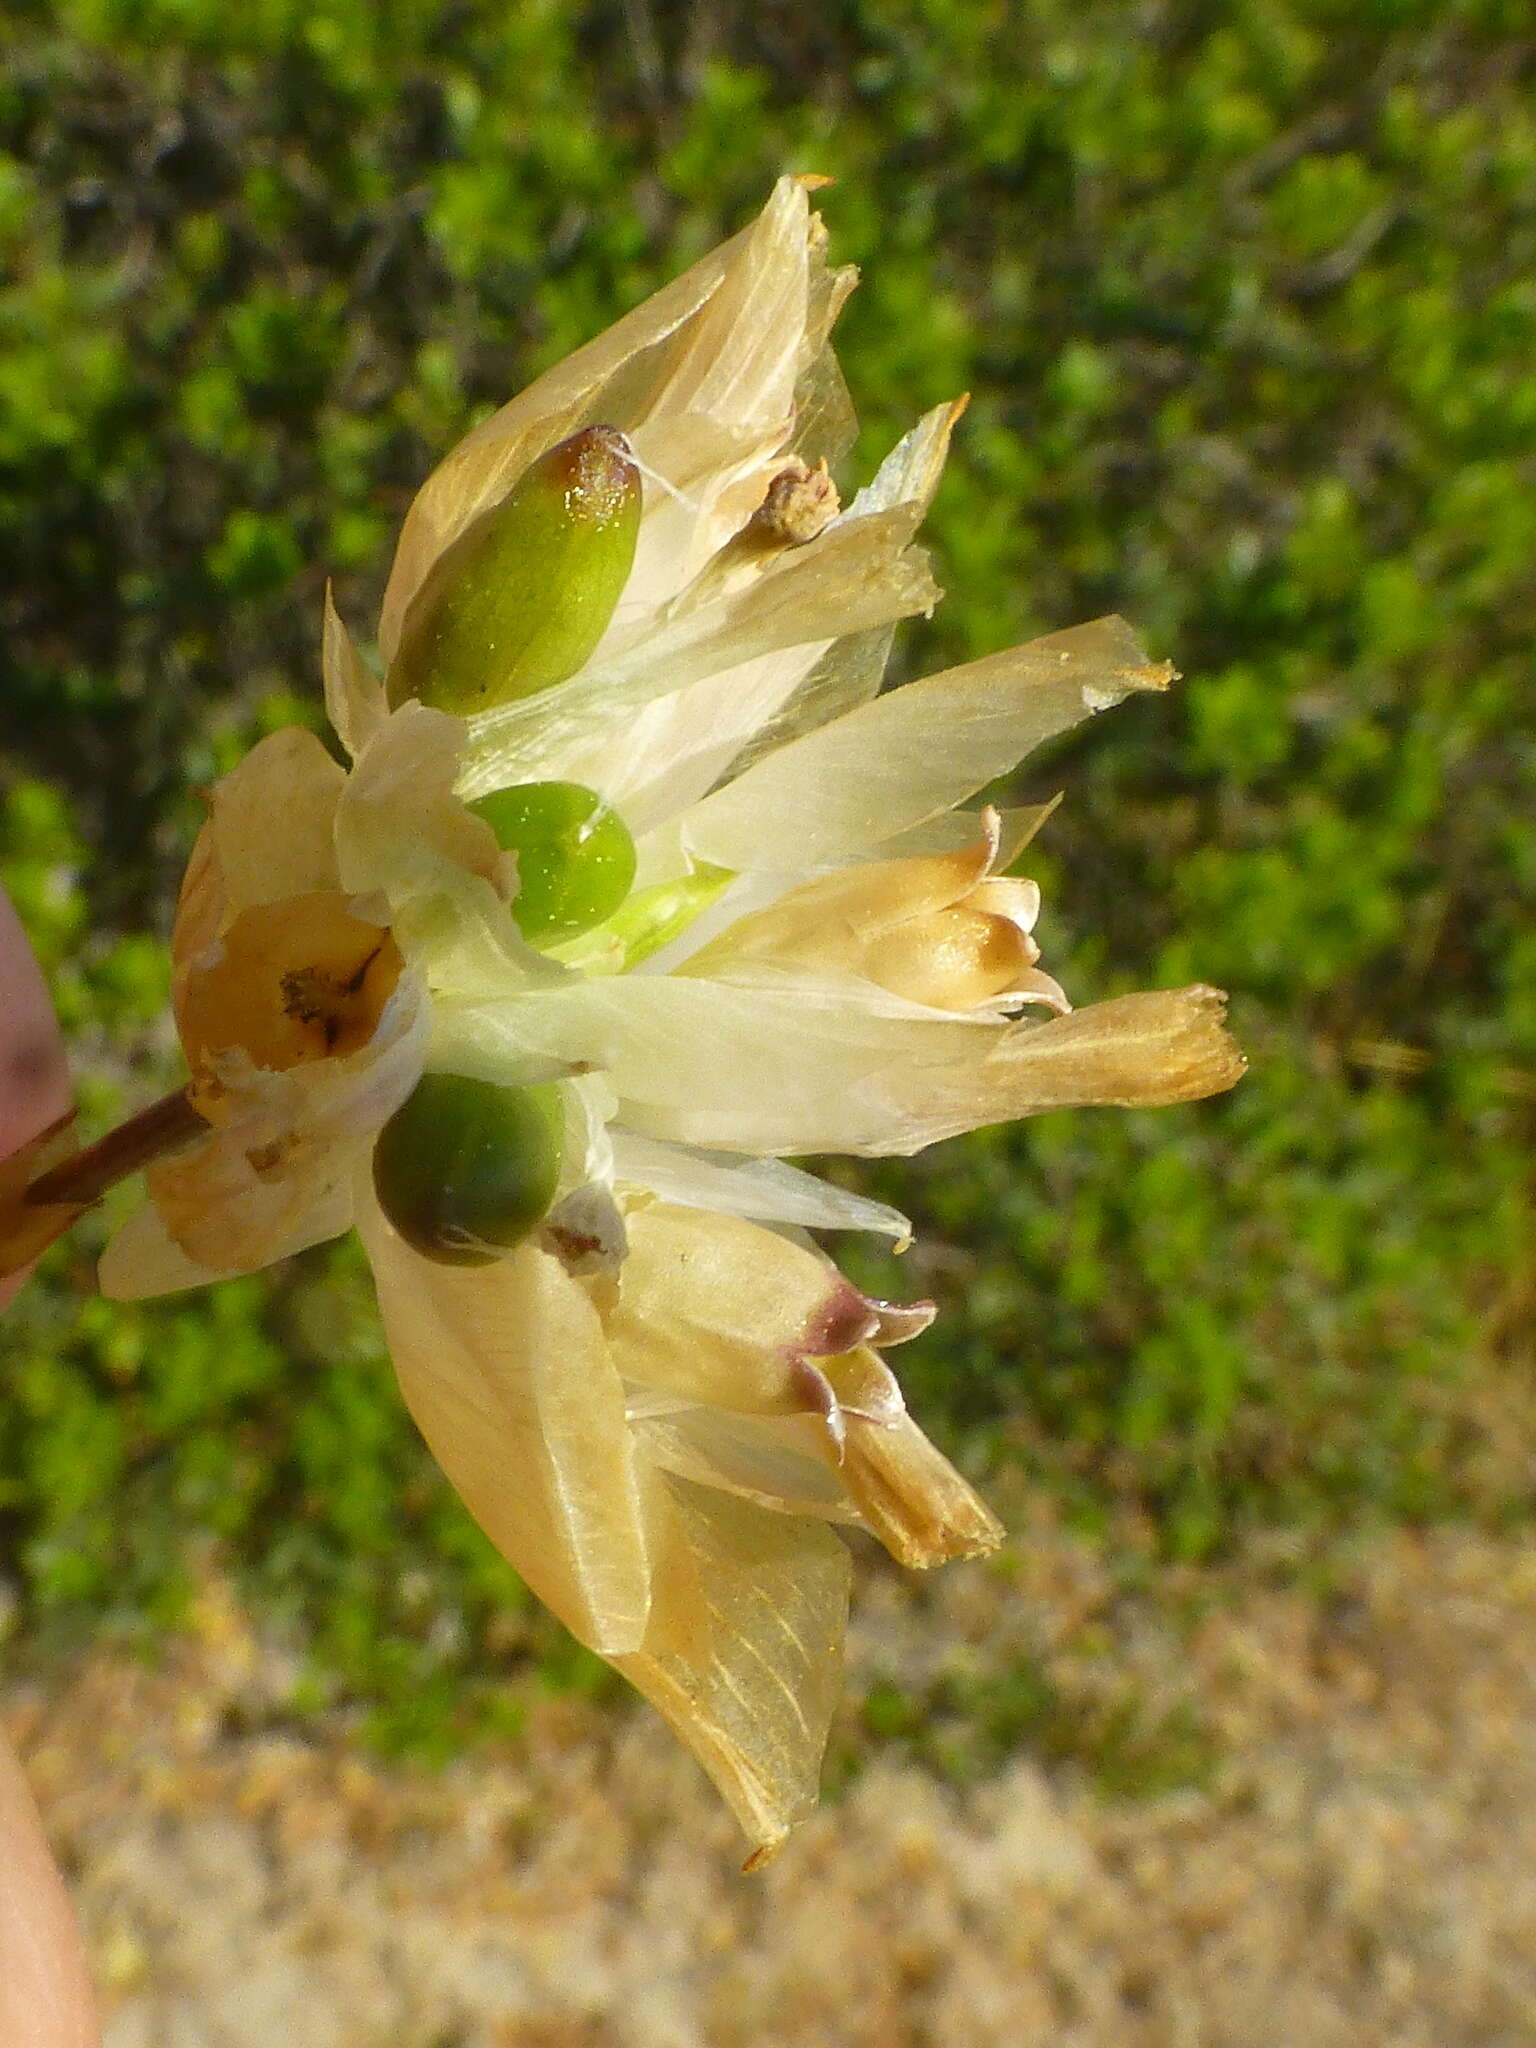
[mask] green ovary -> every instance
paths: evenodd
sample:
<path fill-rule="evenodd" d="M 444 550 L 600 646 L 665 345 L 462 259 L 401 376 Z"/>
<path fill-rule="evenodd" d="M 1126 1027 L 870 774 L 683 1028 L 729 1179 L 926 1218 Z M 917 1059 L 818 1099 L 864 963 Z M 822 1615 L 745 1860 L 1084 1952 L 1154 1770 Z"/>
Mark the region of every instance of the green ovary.
<path fill-rule="evenodd" d="M 537 460 L 503 501 L 482 514 L 438 558 L 410 606 L 387 680 L 388 701 L 395 707 L 413 698 L 454 715 L 470 716 L 534 695 L 567 680 L 591 657 L 613 614 L 632 568 L 641 514 L 641 484 L 624 435 L 610 427 L 594 426 L 566 439 Z"/>
<path fill-rule="evenodd" d="M 559 942 L 586 932 L 610 917 L 626 899 L 637 871 L 635 845 L 621 818 L 592 790 L 574 782 L 550 781 L 520 785 L 494 793 L 468 806 L 494 831 L 499 845 L 517 857 L 518 891 L 510 907 L 519 928 L 530 943 Z"/>
<path fill-rule="evenodd" d="M 408 1100 L 383 1127 L 374 1149 L 373 1178 L 380 1205 L 392 1225 L 414 1250 L 437 1263 L 462 1265 L 489 1264 L 528 1237 L 553 1204 L 560 1174 L 564 1118 L 560 1089 L 555 1083 L 510 1088 L 441 1072 L 424 1075 Z"/>

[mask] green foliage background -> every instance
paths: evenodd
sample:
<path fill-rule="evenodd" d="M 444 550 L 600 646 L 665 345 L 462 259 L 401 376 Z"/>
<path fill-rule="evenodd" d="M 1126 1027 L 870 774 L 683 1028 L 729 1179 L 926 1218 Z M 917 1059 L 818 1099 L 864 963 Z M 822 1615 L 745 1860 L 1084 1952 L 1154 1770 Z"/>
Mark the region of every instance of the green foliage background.
<path fill-rule="evenodd" d="M 1230 986 L 1254 1072 L 1231 1099 L 1178 1112 L 1060 1116 L 956 1144 L 880 1178 L 927 1242 L 899 1274 L 866 1257 L 863 1277 L 938 1290 L 946 1314 L 903 1362 L 913 1406 L 972 1467 L 1038 1490 L 1126 1553 L 1201 1560 L 1268 1526 L 1317 1537 L 1383 1520 L 1530 1517 L 1533 1103 L 1536 1099 L 1536 751 L 1530 721 L 1536 589 L 1536 44 L 1521 0 L 832 0 L 822 7 L 543 0 L 3 0 L 0 94 L 0 867 L 55 981 L 91 1129 L 173 1079 L 163 934 L 205 785 L 271 725 L 318 718 L 317 627 L 325 577 L 359 628 L 372 618 L 396 524 L 417 482 L 466 424 L 747 218 L 781 169 L 822 169 L 836 250 L 866 267 L 841 338 L 865 426 L 856 472 L 937 397 L 974 394 L 930 528 L 951 597 L 898 656 L 908 673 L 1118 608 L 1189 676 L 1173 699 L 1127 706 L 1025 768 L 1021 791 L 1070 797 L 1040 844 L 1048 964 L 1080 998 L 1197 978 Z M 398 1407 L 352 1248 L 323 1249 L 275 1276 L 135 1309 L 93 1299 L 90 1231 L 56 1252 L 0 1339 L 0 1555 L 19 1647 L 173 1623 L 210 1551 L 300 1650 L 294 1706 L 355 1703 L 385 1741 L 438 1750 L 516 1711 L 515 1679 L 591 1685 L 595 1670 L 528 1603 L 439 1482 Z M 997 1726 L 1042 1726 L 1026 1684 Z"/>

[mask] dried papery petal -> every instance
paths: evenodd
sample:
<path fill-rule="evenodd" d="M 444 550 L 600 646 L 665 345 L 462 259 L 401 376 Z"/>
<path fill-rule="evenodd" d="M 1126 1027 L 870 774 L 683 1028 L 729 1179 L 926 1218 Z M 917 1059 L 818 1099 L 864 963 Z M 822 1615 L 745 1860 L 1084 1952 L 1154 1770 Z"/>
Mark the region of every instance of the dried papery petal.
<path fill-rule="evenodd" d="M 973 843 L 949 853 L 847 867 L 794 888 L 764 909 L 742 916 L 688 959 L 688 972 L 711 975 L 749 960 L 837 967 L 856 973 L 862 947 L 907 923 L 946 910 L 967 898 L 987 873 L 997 842 L 995 813 L 986 813 Z"/>
<path fill-rule="evenodd" d="M 1004 1540 L 1002 1526 L 950 1462 L 933 1446 L 907 1414 L 897 1382 L 874 1350 L 864 1347 L 824 1363 L 845 1422 L 845 1441 L 835 1454 L 817 1445 L 817 1454 L 833 1463 L 840 1484 L 862 1520 L 898 1562 L 910 1568 L 927 1568 L 951 1559 L 989 1554 Z"/>
<path fill-rule="evenodd" d="M 808 1516 L 844 1525 L 859 1524 L 860 1513 L 847 1496 L 823 1426 L 811 1418 L 745 1415 L 640 1392 L 630 1396 L 630 1415 L 638 1446 L 661 1469 L 700 1485 L 748 1499 L 779 1514 Z"/>
<path fill-rule="evenodd" d="M 869 1340 L 881 1326 L 881 1311 L 819 1255 L 742 1219 L 659 1202 L 632 1207 L 626 1219 L 629 1249 L 610 1299 L 601 1301 L 605 1331 L 618 1369 L 627 1381 L 687 1400 L 760 1413 L 816 1412 L 837 1423 L 821 1360 Z"/>
<path fill-rule="evenodd" d="M 145 1299 L 200 1286 L 249 1270 L 254 1263 L 271 1263 L 343 1234 L 354 1222 L 351 1177 L 358 1152 L 329 1161 L 331 1172 L 319 1179 L 272 1189 L 271 1195 L 254 1174 L 230 1191 L 229 1199 L 238 1203 L 242 1226 L 229 1230 L 226 1211 L 221 1213 L 220 1227 L 201 1230 L 195 1240 L 207 1254 L 207 1263 L 191 1257 L 172 1234 L 155 1200 L 148 1200 L 124 1219 L 98 1261 L 98 1283 L 104 1296 L 118 1300 Z M 200 1218 L 217 1184 L 206 1169 L 199 1177 L 197 1205 Z M 260 1240 L 253 1250 L 251 1190 L 261 1206 L 257 1228 Z M 226 1146 L 222 1158 L 238 1157 Z"/>
<path fill-rule="evenodd" d="M 266 736 L 208 795 L 212 849 L 227 894 L 229 915 L 284 899 L 337 888 L 338 876 L 332 837 L 334 818 L 348 777 L 314 734 L 299 728 L 286 728 Z"/>
<path fill-rule="evenodd" d="M 343 1233 L 353 1225 L 352 1182 L 367 1153 L 366 1141 L 299 1139 L 291 1128 L 298 1119 L 264 1108 L 243 1110 L 191 1151 L 150 1169 L 145 1182 L 152 1207 L 126 1223 L 107 1248 L 99 1269 L 103 1291 L 115 1299 L 138 1298 L 196 1283 L 233 1274 L 252 1271 Z"/>
<path fill-rule="evenodd" d="M 322 641 L 322 663 L 327 714 L 343 745 L 355 759 L 378 731 L 389 714 L 383 682 L 364 663 L 334 605 L 331 589 L 327 584 Z"/>
<path fill-rule="evenodd" d="M 999 818 L 990 810 L 981 814 L 976 842 L 949 853 L 854 866 L 795 888 L 764 910 L 742 917 L 690 956 L 679 972 L 731 978 L 752 962 L 784 970 L 865 978 L 915 1004 L 960 1013 L 1040 995 L 1031 971 L 1039 953 L 1030 935 L 1039 907 L 1039 889 L 1030 881 L 986 877 L 998 849 Z"/>
<path fill-rule="evenodd" d="M 700 857 L 734 869 L 752 865 L 764 844 L 790 844 L 807 867 L 837 863 L 954 805 L 1015 766 L 1032 748 L 1137 690 L 1165 688 L 1175 673 L 1168 664 L 1152 664 L 1124 621 L 1111 617 L 903 686 L 780 748 L 696 806 L 685 821 L 685 843 Z"/>
<path fill-rule="evenodd" d="M 777 1159 L 703 1152 L 616 1128 L 612 1137 L 612 1169 L 615 1179 L 651 1191 L 663 1199 L 762 1222 L 793 1224 L 808 1229 L 869 1231 L 888 1236 L 903 1250 L 912 1240 L 911 1224 L 899 1211 L 829 1183 Z"/>
<path fill-rule="evenodd" d="M 1225 1028 L 1225 994 L 1199 985 L 1185 989 L 1141 992 L 1109 1000 L 1042 1023 L 1008 1027 L 968 1085 L 962 1076 L 931 1077 L 920 1110 L 932 1141 L 986 1121 L 1008 1120 L 1067 1106 L 1158 1107 L 1196 1100 L 1231 1088 L 1246 1069 L 1246 1061 Z"/>
<path fill-rule="evenodd" d="M 904 858 L 952 851 L 975 844 L 983 813 L 958 809 L 941 813 L 912 826 L 863 851 L 859 857 L 874 859 Z M 995 865 L 1000 870 L 1007 870 L 1055 812 L 1062 800 L 1060 794 L 1041 805 L 997 808 L 999 845 Z"/>
<path fill-rule="evenodd" d="M 579 1640 L 608 1657 L 641 1647 L 651 1608 L 652 1542 L 642 1510 L 621 1386 L 588 1296 L 555 1259 L 529 1244 L 492 1266 L 474 1269 L 434 1265 L 411 1252 L 367 1201 L 358 1220 L 372 1264 L 390 1350 L 408 1407 L 448 1478 L 486 1534 Z"/>
<path fill-rule="evenodd" d="M 513 1002 L 438 1005 L 434 1059 L 447 1068 L 492 1080 L 546 1078 L 552 1062 L 608 1074 L 625 1126 L 647 1136 L 741 1153 L 906 1155 L 962 1131 L 1051 1109 L 1104 1103 L 1137 1106 L 1192 1100 L 1233 1085 L 1244 1063 L 1222 1026 L 1223 998 L 1206 987 L 1128 997 L 1039 1023 L 1002 1024 L 921 1010 L 869 984 L 833 985 L 788 977 L 737 984 L 685 976 L 628 976 L 530 991 Z"/>
<path fill-rule="evenodd" d="M 396 940 L 437 991 L 459 995 L 513 991 L 523 984 L 562 980 L 565 973 L 523 941 L 508 904 L 516 883 L 489 824 L 468 810 L 454 793 L 464 741 L 463 721 L 412 703 L 395 712 L 360 759 L 337 810 L 335 836 L 339 866 L 346 887 L 387 901 Z"/>
<path fill-rule="evenodd" d="M 988 1555 L 1004 1541 L 1005 1530 L 965 1480 L 906 1414 L 892 1421 L 867 1421 L 849 1414 L 845 1452 L 839 1468 L 841 1480 L 868 1527 L 898 1562 L 911 1569 L 926 1569 L 955 1559 Z"/>
<path fill-rule="evenodd" d="M 841 1689 L 850 1561 L 840 1541 L 821 1525 L 773 1513 L 746 1500 L 658 1475 L 652 1482 L 663 1498 L 651 1514 L 656 1563 L 652 1621 L 640 1652 L 614 1658 L 617 1667 L 666 1718 L 708 1772 L 763 1860 L 815 1806 L 828 1727 Z"/>

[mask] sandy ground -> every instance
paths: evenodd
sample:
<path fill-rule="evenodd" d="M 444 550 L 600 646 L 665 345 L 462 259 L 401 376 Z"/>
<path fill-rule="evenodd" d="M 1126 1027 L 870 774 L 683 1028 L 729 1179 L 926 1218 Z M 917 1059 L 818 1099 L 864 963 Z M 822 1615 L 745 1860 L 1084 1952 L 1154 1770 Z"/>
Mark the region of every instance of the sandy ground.
<path fill-rule="evenodd" d="M 159 1673 L 98 1661 L 47 1701 L 12 1692 L 10 1716 L 77 1887 L 105 1996 L 108 2048 L 803 2048 L 928 2048 L 1219 2048 L 1517 2048 L 1536 2042 L 1536 1556 L 1512 1544 L 1447 1534 L 1361 1553 L 1321 1602 L 1283 1588 L 1284 1572 L 1254 1564 L 1235 1593 L 1178 1623 L 1111 1595 L 1087 1555 L 1052 1537 L 1018 1558 L 1012 1576 L 972 1568 L 919 1592 L 893 1577 L 871 1579 L 859 1605 L 855 1664 L 919 1678 L 937 1659 L 1000 1654 L 1016 1639 L 1044 1653 L 1066 1693 L 1134 1676 L 1141 1698 L 1196 1699 L 1219 1758 L 1209 1788 L 1136 1803 L 1104 1802 L 1075 1770 L 1020 1754 L 960 1793 L 893 1753 L 879 1753 L 764 1873 L 741 1876 L 739 1842 L 694 1769 L 647 1717 L 550 1703 L 515 1753 L 469 1759 L 434 1777 L 376 1766 L 335 1736 L 284 1730 L 273 1708 L 272 1660 L 213 1587 L 195 1637 Z"/>

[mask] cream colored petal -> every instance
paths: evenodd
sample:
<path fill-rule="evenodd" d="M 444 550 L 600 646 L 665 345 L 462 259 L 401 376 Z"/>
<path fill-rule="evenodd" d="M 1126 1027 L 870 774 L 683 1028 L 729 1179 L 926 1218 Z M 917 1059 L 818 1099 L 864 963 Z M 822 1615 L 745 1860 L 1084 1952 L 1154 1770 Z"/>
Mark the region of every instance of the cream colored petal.
<path fill-rule="evenodd" d="M 909 1095 L 908 1143 L 884 1149 L 905 1151 L 976 1127 L 1058 1109 L 1089 1106 L 1158 1107 L 1199 1099 L 1229 1089 L 1245 1071 L 1245 1060 L 1224 1027 L 1226 997 L 1218 990 L 1199 985 L 1181 990 L 1132 993 L 1040 1022 L 1023 1022 L 1005 1027 L 975 1068 L 927 1071 Z"/>
<path fill-rule="evenodd" d="M 989 1554 L 1003 1541 L 1004 1529 L 952 1464 L 932 1445 L 906 1413 L 897 1382 L 875 1350 L 862 1347 L 824 1363 L 844 1420 L 845 1439 L 837 1448 L 801 1431 L 798 1449 L 828 1466 L 858 1517 L 898 1562 L 909 1568 L 926 1568 L 957 1558 Z M 791 1425 L 775 1424 L 781 1437 Z"/>
<path fill-rule="evenodd" d="M 685 844 L 700 858 L 737 870 L 761 861 L 764 846 L 791 845 L 806 867 L 836 864 L 947 809 L 1011 768 L 1034 747 L 1137 689 L 1163 689 L 1174 675 L 1170 666 L 1151 664 L 1125 622 L 1111 617 L 894 690 L 768 755 L 694 808 L 685 821 Z"/>
<path fill-rule="evenodd" d="M 964 397 L 932 407 L 882 462 L 870 484 L 861 489 L 840 516 L 837 524 L 854 523 L 872 514 L 904 507 L 912 514 L 914 531 L 929 507 L 940 483 L 953 430 L 969 404 Z"/>
<path fill-rule="evenodd" d="M 939 1017 L 865 984 L 869 1002 L 851 1000 L 847 988 L 788 980 L 718 983 L 679 977 L 627 976 L 530 994 L 508 1004 L 439 1005 L 432 1063 L 487 1080 L 515 1081 L 548 1073 L 550 1061 L 605 1070 L 618 1096 L 622 1123 L 643 1135 L 736 1152 L 905 1155 L 959 1132 L 1056 1108 L 1102 1104 L 1147 1106 L 1195 1099 L 1231 1086 L 1244 1064 L 1222 1025 L 1224 998 L 1204 987 L 1127 996 L 1044 1022 L 1008 1024 Z"/>
<path fill-rule="evenodd" d="M 739 1496 L 776 1512 L 855 1526 L 862 1518 L 844 1490 L 822 1425 L 807 1416 L 769 1417 L 741 1414 L 640 1393 L 631 1393 L 629 1411 L 638 1446 L 663 1470 L 695 1483 Z"/>
<path fill-rule="evenodd" d="M 756 728 L 731 765 L 733 776 L 741 774 L 759 757 L 875 698 L 879 694 L 896 628 L 892 622 L 837 639 L 827 648 L 774 715 Z M 912 851 L 945 850 L 923 846 Z"/>
<path fill-rule="evenodd" d="M 461 995 L 502 993 L 521 985 L 563 980 L 565 972 L 523 941 L 501 889 L 502 858 L 491 828 L 467 810 L 454 793 L 464 739 L 464 722 L 418 704 L 408 704 L 393 713 L 360 758 L 336 813 L 337 858 L 346 887 L 360 894 L 378 892 L 391 906 L 393 935 L 435 989 Z"/>
<path fill-rule="evenodd" d="M 864 851 L 863 857 L 874 859 L 902 858 L 951 851 L 975 843 L 981 813 L 957 808 L 937 814 Z M 1041 805 L 999 809 L 999 847 L 996 864 L 999 869 L 1008 869 L 1057 809 L 1061 801 L 1060 795 Z"/>
<path fill-rule="evenodd" d="M 728 974 L 737 963 L 748 961 L 792 963 L 861 972 L 869 944 L 907 924 L 945 911 L 971 893 L 986 875 L 997 846 L 997 815 L 989 810 L 976 820 L 978 834 L 972 844 L 949 852 L 903 860 L 848 866 L 795 888 L 764 909 L 743 915 L 690 956 L 681 972 L 710 976 Z"/>
<path fill-rule="evenodd" d="M 595 659 L 602 661 L 611 646 L 626 639 L 636 625 L 672 601 L 751 516 L 783 462 L 789 419 L 787 400 L 782 399 L 768 417 L 752 422 L 664 410 L 630 431 L 631 450 L 644 480 L 642 517 L 630 576 Z"/>
<path fill-rule="evenodd" d="M 804 189 L 782 181 L 710 299 L 677 338 L 664 383 L 634 421 L 633 446 L 644 471 L 661 480 L 649 492 L 626 603 L 638 596 L 651 606 L 668 601 L 747 520 L 763 497 L 790 435 L 797 378 L 807 343 L 809 213 Z"/>
<path fill-rule="evenodd" d="M 911 1222 L 892 1207 L 855 1194 L 777 1159 L 709 1153 L 644 1137 L 617 1126 L 612 1129 L 612 1170 L 616 1181 L 649 1190 L 663 1199 L 762 1222 L 793 1224 L 806 1229 L 871 1231 L 894 1239 L 901 1250 L 912 1241 Z"/>
<path fill-rule="evenodd" d="M 1038 952 L 1032 941 L 1008 918 L 971 911 L 966 905 L 911 920 L 900 928 L 876 936 L 860 950 L 860 970 L 876 983 L 920 1004 L 963 1014 L 1008 1001 L 1030 975 Z"/>
<path fill-rule="evenodd" d="M 335 839 L 342 886 L 355 894 L 378 890 L 391 900 L 420 888 L 436 886 L 444 864 L 491 882 L 500 874 L 500 851 L 491 828 L 454 797 L 465 739 L 463 721 L 416 703 L 408 703 L 388 717 L 361 755 L 335 813 Z"/>
<path fill-rule="evenodd" d="M 206 1249 L 219 1252 L 219 1264 L 209 1267 L 189 1257 L 170 1233 L 154 1201 L 147 1200 L 127 1217 L 106 1246 L 98 1265 L 99 1289 L 108 1299 L 137 1300 L 206 1285 L 246 1270 L 212 1235 Z M 352 1193 L 349 1175 L 344 1171 L 311 1190 L 307 1201 L 289 1206 L 291 1221 L 286 1236 L 274 1234 L 255 1264 L 263 1266 L 345 1233 L 352 1225 Z"/>
<path fill-rule="evenodd" d="M 761 217 L 589 344 L 554 367 L 457 446 L 418 493 L 404 524 L 379 623 L 381 652 L 392 659 L 405 609 L 437 555 L 482 510 L 499 500 L 536 455 L 586 424 L 608 423 L 632 432 L 659 411 L 707 411 L 744 403 L 755 410 L 754 387 L 772 389 L 781 329 L 799 294 L 795 353 L 803 346 L 808 219 L 805 191 L 797 180 L 781 179 Z M 725 321 L 725 339 L 710 316 L 714 299 L 731 294 L 736 325 Z"/>
<path fill-rule="evenodd" d="M 239 765 L 215 785 L 209 797 L 210 854 L 219 869 L 226 895 L 226 921 L 241 911 L 292 896 L 336 888 L 338 879 L 332 836 L 337 805 L 347 778 L 316 736 L 301 728 L 285 728 L 263 737 Z"/>
<path fill-rule="evenodd" d="M 707 1771 L 756 1848 L 754 1863 L 768 1856 L 815 1806 L 827 1730 L 841 1690 L 850 1565 L 844 1545 L 818 1523 L 791 1519 L 732 1496 L 656 1475 L 668 1512 L 657 1509 L 658 1559 L 652 1624 L 641 1652 L 616 1658 L 616 1665 L 667 1719 Z"/>
<path fill-rule="evenodd" d="M 443 1471 L 487 1536 L 578 1639 L 608 1657 L 640 1648 L 650 1615 L 652 1566 L 620 1385 L 588 1296 L 553 1257 L 527 1245 L 489 1267 L 457 1267 L 427 1262 L 404 1245 L 371 1201 L 364 1201 L 358 1221 L 372 1263 L 385 1330 L 405 1401 Z"/>
<path fill-rule="evenodd" d="M 909 1100 L 926 1085 L 940 1086 L 953 1071 L 974 1069 L 994 1044 L 1001 1028 L 916 1010 L 868 984 L 850 990 L 782 978 L 770 983 L 724 983 L 673 976 L 630 975 L 529 992 L 509 1002 L 436 1004 L 431 1064 L 476 1078 L 507 1083 L 547 1076 L 554 1061 L 568 1071 L 603 1070 L 620 1099 L 620 1120 L 643 1135 L 749 1153 L 902 1149 Z"/>
<path fill-rule="evenodd" d="M 829 338 L 845 302 L 859 281 L 855 266 L 832 267 L 826 259 L 829 239 L 823 220 L 813 214 L 810 221 L 807 308 L 804 353 L 794 393 L 794 452 L 810 465 L 823 461 L 835 468 L 852 447 L 857 435 L 857 421 L 852 401 Z"/>
<path fill-rule="evenodd" d="M 147 1191 L 166 1233 L 205 1279 L 258 1270 L 295 1250 L 345 1231 L 351 1224 L 350 1190 L 358 1161 L 367 1147 L 339 1140 L 323 1146 L 272 1136 L 273 1122 L 255 1110 L 238 1117 L 187 1152 L 151 1168 L 146 1177 Z M 104 1268 L 104 1290 L 130 1297 L 192 1282 L 175 1279 L 176 1268 L 155 1260 L 157 1245 L 147 1223 L 129 1237 L 127 1248 Z"/>
<path fill-rule="evenodd" d="M 965 906 L 968 910 L 1002 918 L 1026 936 L 1032 933 L 1041 909 L 1041 893 L 1037 883 L 1027 878 L 994 875 L 978 884 L 966 897 Z"/>
<path fill-rule="evenodd" d="M 383 724 L 389 712 L 383 683 L 364 662 L 338 612 L 328 583 L 326 591 L 322 643 L 322 665 L 327 716 L 349 754 L 356 758 Z"/>
<path fill-rule="evenodd" d="M 630 1208 L 626 1216 L 629 1250 L 609 1299 L 602 1303 L 604 1328 L 614 1360 L 624 1380 L 685 1399 L 756 1413 L 820 1412 L 834 1421 L 827 1380 L 811 1361 L 841 1353 L 873 1337 L 881 1324 L 878 1309 L 821 1256 L 741 1218 L 651 1201 Z"/>
<path fill-rule="evenodd" d="M 563 749 L 541 743 L 540 770 L 549 779 L 573 780 L 599 790 L 637 838 L 650 832 L 707 793 L 741 751 L 743 733 L 771 717 L 818 660 L 823 644 L 776 651 L 643 705 L 622 724 L 622 739 L 606 728 L 582 733 Z"/>
<path fill-rule="evenodd" d="M 190 1259 L 216 1273 L 254 1270 L 311 1241 L 311 1215 L 348 1214 L 350 1178 L 384 1122 L 406 1099 L 420 1077 L 429 1019 L 420 984 L 407 973 L 386 1003 L 371 1041 L 355 1053 L 321 1058 L 277 1072 L 256 1068 L 244 1052 L 213 1056 L 208 1062 L 206 1111 L 217 1123 L 207 1139 L 150 1169 L 146 1184 L 171 1235 Z"/>

